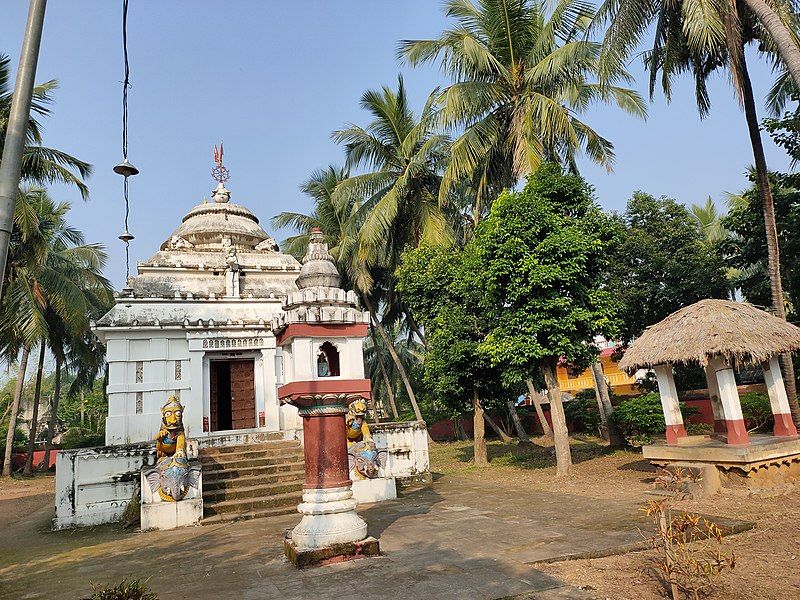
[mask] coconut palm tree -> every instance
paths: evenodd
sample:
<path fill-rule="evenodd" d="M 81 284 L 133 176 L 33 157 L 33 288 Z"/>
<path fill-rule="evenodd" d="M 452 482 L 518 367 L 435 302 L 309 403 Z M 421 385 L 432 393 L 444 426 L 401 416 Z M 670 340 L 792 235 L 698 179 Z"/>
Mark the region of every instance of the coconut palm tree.
<path fill-rule="evenodd" d="M 395 290 L 395 273 L 402 253 L 424 241 L 433 245 L 453 243 L 453 235 L 438 200 L 441 175 L 448 157 L 449 137 L 436 132 L 434 93 L 430 95 L 418 117 L 411 111 L 402 77 L 398 77 L 397 90 L 385 86 L 380 90 L 368 90 L 362 96 L 361 105 L 373 119 L 364 127 L 353 124 L 333 133 L 333 140 L 345 145 L 346 167 L 362 171 L 337 185 L 333 200 L 336 205 L 357 206 L 348 223 L 350 245 L 342 248 L 338 260 L 371 316 L 372 321 L 393 361 L 418 420 L 422 417 L 407 371 L 386 330 L 399 320 L 405 321 L 422 341 L 425 335 L 416 325 Z"/>
<path fill-rule="evenodd" d="M 332 254 L 336 258 L 345 241 L 344 232 L 356 206 L 355 198 L 350 198 L 348 202 L 334 204 L 333 195 L 338 185 L 350 176 L 347 169 L 329 164 L 327 168 L 314 171 L 308 179 L 299 188 L 314 201 L 313 211 L 309 215 L 295 212 L 281 212 L 270 220 L 274 228 L 290 228 L 300 233 L 289 237 L 283 243 L 283 250 L 299 259 L 303 257 L 308 247 L 309 235 L 312 228 L 321 228 Z"/>
<path fill-rule="evenodd" d="M 43 185 L 56 182 L 75 186 L 84 199 L 88 198 L 89 191 L 83 180 L 91 174 L 92 169 L 90 165 L 62 151 L 42 146 L 42 127 L 37 117 L 47 117 L 50 112 L 49 106 L 52 101 L 52 92 L 59 86 L 55 79 L 34 86 L 28 130 L 28 137 L 22 160 L 21 177 L 22 181 Z M 8 56 L 0 54 L 0 156 L 2 153 L 10 112 L 12 97 L 12 90 L 10 84 L 10 62 Z"/>
<path fill-rule="evenodd" d="M 678 3 L 661 0 L 657 2 L 644 2 L 640 0 L 606 0 L 599 10 L 597 23 L 607 24 L 601 61 L 601 74 L 611 72 L 633 52 L 650 27 L 655 26 L 652 49 L 644 54 L 645 64 L 649 70 L 651 97 L 659 83 L 669 101 L 672 81 L 677 74 L 688 73 L 695 79 L 696 101 L 701 117 L 710 111 L 710 101 L 705 84 L 712 72 L 726 68 L 741 101 L 753 152 L 757 184 L 764 212 L 768 254 L 768 266 L 773 307 L 777 316 L 786 319 L 785 303 L 780 273 L 780 258 L 773 197 L 770 185 L 752 84 L 749 75 L 744 47 L 752 42 L 775 63 L 779 43 L 750 8 L 751 1 L 727 0 L 711 5 L 695 0 Z M 792 358 L 789 353 L 781 357 L 789 400 L 795 422 L 800 423 Z M 797 24 L 793 6 L 781 0 L 776 0 L 773 6 L 780 7 L 786 25 L 791 27 L 792 34 L 796 36 Z"/>
<path fill-rule="evenodd" d="M 39 346 L 40 352 L 38 379 L 43 365 L 43 349 L 59 329 L 77 334 L 88 330 L 93 300 L 100 290 L 110 293 L 111 285 L 100 273 L 106 257 L 99 246 L 85 243 L 80 232 L 66 223 L 65 216 L 71 206 L 67 203 L 54 203 L 43 188 L 32 188 L 21 191 L 15 214 L 15 225 L 10 246 L 6 286 L 0 307 L 0 342 L 6 356 L 15 356 L 22 349 L 18 382 L 24 381 L 27 358 L 32 348 Z M 35 395 L 30 437 L 31 443 L 35 442 L 39 399 Z M 19 406 L 19 397 L 15 396 L 10 416 L 9 428 L 13 431 Z M 7 451 L 3 468 L 3 475 L 10 474 L 10 442 L 7 437 L 6 444 Z M 26 472 L 30 473 L 30 466 L 26 465 Z M 29 451 L 29 462 L 33 455 Z"/>
<path fill-rule="evenodd" d="M 398 53 L 412 65 L 439 61 L 442 69 L 455 82 L 440 93 L 437 100 L 441 105 L 439 117 L 443 126 L 462 132 L 452 145 L 452 156 L 443 177 L 440 198 L 444 199 L 452 186 L 466 179 L 475 189 L 474 221 L 478 220 L 502 189 L 510 187 L 545 161 L 558 162 L 576 172 L 578 153 L 583 152 L 590 159 L 610 169 L 614 160 L 613 144 L 578 117 L 582 112 L 596 102 L 614 104 L 631 114 L 642 117 L 647 113 L 643 99 L 635 91 L 615 85 L 616 81 L 629 81 L 629 75 L 621 66 L 601 83 L 597 81 L 601 45 L 586 38 L 586 33 L 594 14 L 591 4 L 577 0 L 558 0 L 550 11 L 543 0 L 449 0 L 445 5 L 445 13 L 456 20 L 455 26 L 446 30 L 436 39 L 402 41 Z"/>
<path fill-rule="evenodd" d="M 724 215 L 720 214 L 711 197 L 709 195 L 703 204 L 692 204 L 690 208 L 690 213 L 694 217 L 699 231 L 709 247 L 723 240 L 728 236 L 728 232 L 722 223 L 722 219 Z"/>

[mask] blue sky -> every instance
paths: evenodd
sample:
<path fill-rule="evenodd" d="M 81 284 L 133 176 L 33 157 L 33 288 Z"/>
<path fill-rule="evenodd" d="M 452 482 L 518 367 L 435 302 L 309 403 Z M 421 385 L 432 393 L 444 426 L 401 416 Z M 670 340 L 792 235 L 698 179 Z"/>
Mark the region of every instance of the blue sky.
<path fill-rule="evenodd" d="M 311 203 L 297 187 L 314 169 L 341 162 L 342 150 L 330 141 L 330 132 L 350 122 L 366 122 L 357 102 L 365 89 L 394 83 L 402 71 L 415 106 L 420 107 L 431 88 L 444 82 L 436 68 L 410 69 L 396 61 L 396 46 L 399 39 L 434 37 L 446 24 L 438 1 L 428 0 L 381 1 L 359 0 L 277 2 L 234 0 L 228 2 L 131 0 L 129 14 L 129 47 L 131 67 L 129 157 L 142 173 L 131 180 L 131 263 L 149 257 L 180 222 L 181 217 L 215 187 L 210 175 L 212 146 L 224 139 L 226 164 L 231 170 L 232 201 L 247 205 L 261 218 L 262 225 L 280 241 L 287 232 L 273 232 L 268 219 L 282 210 L 307 212 Z M 89 203 L 83 203 L 72 189 L 54 188 L 56 199 L 73 201 L 72 222 L 86 233 L 88 241 L 104 243 L 110 255 L 108 273 L 117 288 L 124 280 L 124 248 L 117 238 L 123 227 L 122 181 L 110 168 L 121 159 L 121 0 L 51 0 L 48 8 L 37 80 L 60 79 L 53 115 L 46 123 L 45 144 L 67 151 L 95 165 Z M 613 174 L 583 161 L 582 174 L 596 187 L 598 200 L 605 209 L 620 210 L 635 189 L 671 196 L 685 203 L 700 202 L 710 195 L 720 203 L 726 191 L 738 191 L 746 185 L 744 172 L 752 160 L 744 119 L 727 80 L 721 76 L 712 83 L 712 115 L 701 122 L 697 114 L 689 80 L 678 85 L 670 106 L 658 95 L 645 123 L 606 106 L 591 110 L 584 119 L 615 143 L 617 159 Z M 3 4 L 0 22 L 0 51 L 10 55 L 15 69 L 27 12 L 27 1 L 15 0 Z M 751 68 L 755 89 L 763 95 L 773 79 L 768 67 L 754 57 Z M 769 168 L 787 169 L 787 158 L 766 139 Z M 637 89 L 646 92 L 646 82 L 636 62 Z"/>

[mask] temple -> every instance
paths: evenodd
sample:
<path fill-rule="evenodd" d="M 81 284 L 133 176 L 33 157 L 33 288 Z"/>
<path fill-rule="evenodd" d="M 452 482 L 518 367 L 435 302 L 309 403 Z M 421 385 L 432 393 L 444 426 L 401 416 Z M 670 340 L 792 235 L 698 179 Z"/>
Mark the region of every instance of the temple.
<path fill-rule="evenodd" d="M 186 406 L 185 424 L 188 436 L 198 438 L 212 433 L 239 430 L 279 431 L 296 428 L 296 409 L 290 406 L 280 407 L 276 393 L 286 366 L 271 329 L 272 320 L 283 312 L 282 303 L 289 293 L 297 290 L 296 280 L 302 267 L 293 256 L 279 252 L 276 242 L 260 227 L 258 218 L 246 207 L 230 202 L 230 193 L 221 182 L 213 193 L 213 201 L 193 207 L 152 257 L 138 265 L 138 275 L 131 278 L 110 312 L 96 322 L 95 333 L 107 345 L 109 414 L 106 424 L 106 444 L 111 445 L 148 441 L 160 424 L 160 407 L 167 396 L 174 395 Z"/>
<path fill-rule="evenodd" d="M 302 262 L 282 251 L 247 207 L 230 202 L 226 169 L 212 193 L 212 201 L 193 206 L 152 257 L 137 265 L 138 271 L 117 295 L 113 308 L 93 325 L 94 334 L 107 345 L 109 410 L 103 447 L 63 451 L 57 455 L 55 529 L 118 521 L 129 503 L 137 498 L 139 474 L 156 465 L 154 437 L 162 426 L 162 410 L 169 397 L 181 405 L 187 457 L 202 465 L 202 521 L 215 522 L 296 512 L 312 470 L 338 480 L 348 477 L 345 420 L 346 404 L 356 398 L 371 401 L 371 383 L 365 378 L 363 340 L 368 335 L 369 317 L 359 308 L 355 292 L 339 288 L 340 278 L 321 231 L 310 231 L 308 250 Z M 393 491 L 377 487 L 430 482 L 426 428 L 423 422 L 373 423 L 374 440 L 383 458 L 377 478 L 354 489 L 352 504 L 395 496 Z M 306 398 L 336 396 L 337 420 L 321 448 L 314 427 L 323 422 L 304 414 Z M 335 465 L 317 464 L 319 456 L 330 454 L 331 436 L 339 436 L 340 457 Z M 149 528 L 168 528 L 158 519 L 150 520 Z"/>

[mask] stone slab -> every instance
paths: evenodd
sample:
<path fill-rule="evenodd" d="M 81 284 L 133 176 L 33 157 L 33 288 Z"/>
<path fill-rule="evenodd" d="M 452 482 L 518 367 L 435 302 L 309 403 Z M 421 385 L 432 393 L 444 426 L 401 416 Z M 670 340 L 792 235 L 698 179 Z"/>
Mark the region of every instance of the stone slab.
<path fill-rule="evenodd" d="M 682 438 L 679 445 L 657 444 L 645 445 L 642 449 L 644 458 L 655 464 L 665 464 L 674 462 L 711 463 L 726 468 L 752 469 L 766 463 L 800 460 L 800 437 L 788 438 L 754 434 L 750 436 L 750 443 L 745 445 L 728 445 L 724 441 L 711 436 L 692 436 Z"/>
<path fill-rule="evenodd" d="M 397 485 L 394 477 L 382 477 L 380 478 L 356 480 L 352 482 L 352 491 L 354 499 L 360 504 L 367 504 L 389 500 L 397 499 Z"/>
<path fill-rule="evenodd" d="M 200 524 L 203 514 L 203 502 L 201 497 L 193 499 L 185 499 L 178 502 L 162 502 L 144 503 L 140 505 L 141 531 L 157 530 L 163 531 Z"/>
<path fill-rule="evenodd" d="M 379 541 L 373 537 L 368 537 L 363 540 L 356 542 L 343 543 L 315 549 L 299 548 L 293 543 L 290 532 L 287 532 L 284 542 L 284 552 L 289 562 L 299 569 L 322 566 L 359 558 L 374 557 L 380 554 Z"/>

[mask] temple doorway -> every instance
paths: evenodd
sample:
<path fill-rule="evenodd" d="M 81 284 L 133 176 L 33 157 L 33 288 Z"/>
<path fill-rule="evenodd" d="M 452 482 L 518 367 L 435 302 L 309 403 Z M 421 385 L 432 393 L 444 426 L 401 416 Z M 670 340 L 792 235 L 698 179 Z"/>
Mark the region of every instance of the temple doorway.
<path fill-rule="evenodd" d="M 211 431 L 220 431 L 253 428 L 257 426 L 254 378 L 254 360 L 249 358 L 244 360 L 215 360 L 210 362 L 210 387 Z"/>

